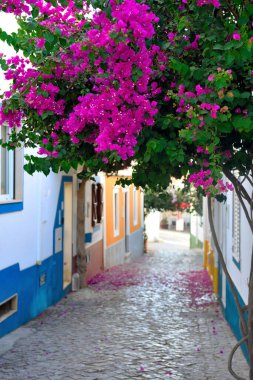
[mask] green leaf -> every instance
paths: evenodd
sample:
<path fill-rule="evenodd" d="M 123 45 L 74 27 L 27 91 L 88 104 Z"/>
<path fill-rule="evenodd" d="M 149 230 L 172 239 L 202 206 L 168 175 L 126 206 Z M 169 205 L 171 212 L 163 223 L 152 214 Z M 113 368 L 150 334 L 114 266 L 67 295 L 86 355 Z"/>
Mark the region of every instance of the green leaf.
<path fill-rule="evenodd" d="M 65 47 L 67 44 L 67 40 L 64 38 L 60 37 L 59 40 L 59 41 L 61 45 L 61 46 Z"/>
<path fill-rule="evenodd" d="M 224 50 L 224 45 L 219 44 L 215 44 L 212 49 L 215 50 Z"/>
<path fill-rule="evenodd" d="M 247 99 L 251 97 L 251 93 L 249 92 L 244 92 L 240 94 L 240 98 Z"/>
<path fill-rule="evenodd" d="M 253 122 L 249 117 L 247 118 L 243 117 L 238 115 L 239 116 L 234 117 L 234 119 L 232 123 L 234 127 L 240 131 L 240 132 L 245 131 L 252 130 L 253 126 Z"/>
<path fill-rule="evenodd" d="M 31 13 L 33 17 L 34 18 L 38 17 L 39 13 L 39 8 L 35 6 L 32 7 L 32 12 Z"/>
<path fill-rule="evenodd" d="M 170 62 L 170 67 L 171 65 L 172 69 L 178 72 L 183 75 L 186 75 L 190 70 L 190 68 L 185 64 L 175 59 L 172 59 Z"/>
<path fill-rule="evenodd" d="M 65 161 L 64 160 L 61 164 L 61 166 L 62 170 L 66 173 L 68 173 L 71 168 L 71 164 L 69 162 Z"/>
<path fill-rule="evenodd" d="M 228 123 L 223 122 L 225 123 L 219 123 L 218 126 L 218 131 L 224 133 L 230 133 L 232 130 L 233 129 L 232 124 L 231 122 L 226 122 Z"/>
<path fill-rule="evenodd" d="M 241 26 L 243 26 L 247 24 L 249 20 L 249 17 L 245 15 L 241 17 L 240 17 L 238 21 L 238 25 Z"/>
<path fill-rule="evenodd" d="M 55 38 L 53 34 L 49 32 L 46 32 L 44 35 L 44 37 L 48 43 L 51 43 L 49 44 L 53 43 Z"/>
<path fill-rule="evenodd" d="M 94 64 L 95 58 L 95 53 L 94 52 L 90 52 L 89 55 L 89 59 L 92 64 Z"/>

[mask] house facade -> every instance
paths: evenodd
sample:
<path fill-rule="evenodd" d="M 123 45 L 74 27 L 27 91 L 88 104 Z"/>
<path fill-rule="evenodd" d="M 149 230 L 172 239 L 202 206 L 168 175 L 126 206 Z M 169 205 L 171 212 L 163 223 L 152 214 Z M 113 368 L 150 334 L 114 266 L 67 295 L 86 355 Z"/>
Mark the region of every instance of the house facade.
<path fill-rule="evenodd" d="M 90 278 L 99 273 L 104 269 L 104 227 L 105 223 L 104 218 L 104 176 L 101 172 L 100 175 L 94 177 L 94 180 L 90 180 L 86 181 L 84 191 L 84 244 L 86 260 L 86 266 L 85 283 L 89 282 Z"/>
<path fill-rule="evenodd" d="M 235 285 L 238 297 L 242 306 L 247 305 L 248 301 L 248 287 L 250 272 L 253 238 L 252 233 L 249 226 L 243 209 L 240 203 L 235 191 L 226 194 L 227 198 L 226 203 L 213 202 L 213 217 L 218 240 L 229 272 Z M 238 313 L 234 302 L 230 287 L 221 266 L 211 235 L 208 220 L 207 207 L 205 203 L 204 210 L 204 264 L 213 280 L 214 290 L 219 296 L 224 314 L 234 333 L 238 340 L 241 338 Z M 245 185 L 250 194 L 252 190 L 249 183 Z"/>
<path fill-rule="evenodd" d="M 123 187 L 116 184 L 117 179 L 124 176 L 129 177 L 132 173 L 128 171 L 121 171 L 118 176 L 104 177 L 104 198 L 105 202 L 104 217 L 104 267 L 107 268 L 124 263 L 130 259 L 135 258 L 143 254 L 144 247 L 143 242 L 144 210 L 144 195 L 141 189 L 137 189 L 134 185 Z"/>
<path fill-rule="evenodd" d="M 72 262 L 76 252 L 76 189 L 77 183 L 75 175 L 51 174 L 47 177 L 38 173 L 32 176 L 23 172 L 23 151 L 13 152 L 8 152 L 4 149 L 0 148 L 0 279 L 0 337 L 28 321 L 59 300 L 71 289 L 72 271 Z M 2 126 L 2 135 L 5 130 Z"/>
<path fill-rule="evenodd" d="M 73 283 L 75 288 L 79 287 L 78 276 L 77 243 L 80 239 L 84 246 L 86 271 L 83 286 L 93 276 L 106 268 L 126 262 L 131 257 L 136 257 L 143 253 L 143 192 L 131 186 L 124 189 L 116 184 L 117 176 L 109 177 L 101 172 L 91 180 L 86 181 L 81 196 L 84 205 L 80 218 L 77 207 L 81 184 L 74 172 L 67 175 L 50 173 L 46 178 L 41 172 L 31 176 L 24 172 L 24 155 L 32 152 L 27 149 L 8 151 L 0 146 L 0 337 L 13 330 L 33 318 L 58 301 L 71 290 Z M 1 27 L 9 32 L 17 32 L 17 25 L 12 15 L 0 14 Z M 7 44 L 0 41 L 0 47 L 7 57 L 13 56 L 17 53 Z M 0 92 L 6 91 L 9 85 L 0 71 Z M 4 142 L 8 137 L 8 127 L 4 125 L 0 127 L 0 137 Z M 130 171 L 119 173 L 122 177 L 131 175 Z M 74 285 L 73 275 L 77 281 Z"/>
<path fill-rule="evenodd" d="M 71 284 L 73 268 L 73 258 L 76 254 L 76 206 L 77 180 L 75 174 L 51 174 L 47 177 L 37 172 L 32 177 L 23 171 L 24 155 L 32 152 L 27 149 L 17 149 L 15 152 L 0 148 L 0 303 L 0 337 L 28 321 L 59 300 L 71 289 Z M 0 17 L 1 28 L 8 30 L 9 33 L 17 31 L 17 24 L 13 15 L 2 13 Z M 9 57 L 17 54 L 7 43 L 0 41 L 0 50 Z M 7 91 L 9 84 L 0 71 L 0 92 Z M 0 128 L 0 137 L 4 142 L 8 137 L 8 127 L 3 124 Z"/>
<path fill-rule="evenodd" d="M 52 173 L 47 177 L 39 173 L 29 176 L 23 169 L 23 150 L 11 153 L 0 147 L 0 177 L 1 181 L 0 206 L 0 337 L 13 330 L 38 315 L 51 305 L 57 302 L 73 288 L 73 277 L 78 271 L 77 264 L 77 194 L 80 184 L 76 174 L 65 175 Z M 107 268 L 124 263 L 143 254 L 143 192 L 132 185 L 126 188 L 116 185 L 117 177 L 101 173 L 93 179 L 86 181 L 83 193 L 84 200 L 83 231 L 83 239 L 85 251 L 86 263 L 85 284 L 96 274 Z"/>

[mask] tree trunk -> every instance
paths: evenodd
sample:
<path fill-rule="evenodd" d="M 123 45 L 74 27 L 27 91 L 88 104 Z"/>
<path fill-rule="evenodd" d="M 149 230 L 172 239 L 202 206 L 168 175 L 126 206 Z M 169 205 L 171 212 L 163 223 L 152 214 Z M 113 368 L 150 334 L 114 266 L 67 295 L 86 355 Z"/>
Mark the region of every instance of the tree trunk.
<path fill-rule="evenodd" d="M 248 345 L 247 343 L 249 355 L 250 373 L 250 380 L 253 380 L 253 317 L 252 313 L 253 303 L 253 277 L 252 274 L 249 282 L 249 286 L 248 305 Z"/>
<path fill-rule="evenodd" d="M 79 274 L 80 278 L 80 286 L 82 289 L 85 285 L 85 277 L 87 264 L 85 250 L 84 235 L 85 237 L 85 227 L 84 208 L 85 186 L 85 180 L 82 180 L 78 189 L 77 194 L 77 270 Z"/>

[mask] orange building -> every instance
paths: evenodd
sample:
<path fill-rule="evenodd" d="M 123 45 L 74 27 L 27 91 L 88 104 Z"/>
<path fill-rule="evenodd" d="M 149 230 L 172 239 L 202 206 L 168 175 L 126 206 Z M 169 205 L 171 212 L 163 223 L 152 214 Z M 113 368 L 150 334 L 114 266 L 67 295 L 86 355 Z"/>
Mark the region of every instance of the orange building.
<path fill-rule="evenodd" d="M 143 233 L 144 217 L 143 212 L 144 208 L 143 193 L 142 189 L 136 189 L 133 185 L 124 187 L 116 185 L 116 182 L 119 177 L 129 177 L 129 171 L 121 171 L 119 176 L 106 176 L 103 172 L 95 177 L 95 181 L 88 180 L 85 186 L 85 205 L 84 209 L 85 217 L 85 246 L 87 262 L 86 281 L 104 269 L 127 262 L 132 258 L 137 257 L 143 254 Z"/>
<path fill-rule="evenodd" d="M 123 188 L 115 184 L 118 177 L 113 176 L 105 178 L 105 199 L 104 228 L 104 266 L 106 268 L 123 263 L 134 257 L 140 256 L 143 252 L 143 211 L 144 207 L 143 202 L 143 193 L 141 189 L 136 189 L 133 185 Z"/>

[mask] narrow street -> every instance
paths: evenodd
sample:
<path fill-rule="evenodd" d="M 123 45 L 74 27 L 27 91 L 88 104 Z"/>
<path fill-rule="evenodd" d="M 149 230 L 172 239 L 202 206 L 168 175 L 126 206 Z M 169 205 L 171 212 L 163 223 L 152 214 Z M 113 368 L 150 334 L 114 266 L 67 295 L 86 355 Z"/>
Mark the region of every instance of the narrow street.
<path fill-rule="evenodd" d="M 188 250 L 188 235 L 182 233 L 172 236 L 171 232 L 161 232 L 161 242 L 149 244 L 149 253 L 134 262 L 117 267 L 95 277 L 88 288 L 72 294 L 34 320 L 15 332 L 0 340 L 0 380 L 26 380 L 30 379 L 53 380 L 130 380 L 134 379 L 215 380 L 228 380 L 232 379 L 227 370 L 227 357 L 235 341 L 212 294 L 212 290 L 208 275 L 202 269 L 202 253 Z M 247 379 L 247 364 L 239 351 L 236 356 L 235 369 Z M 21 337 L 11 346 L 10 342 L 16 335 Z"/>

